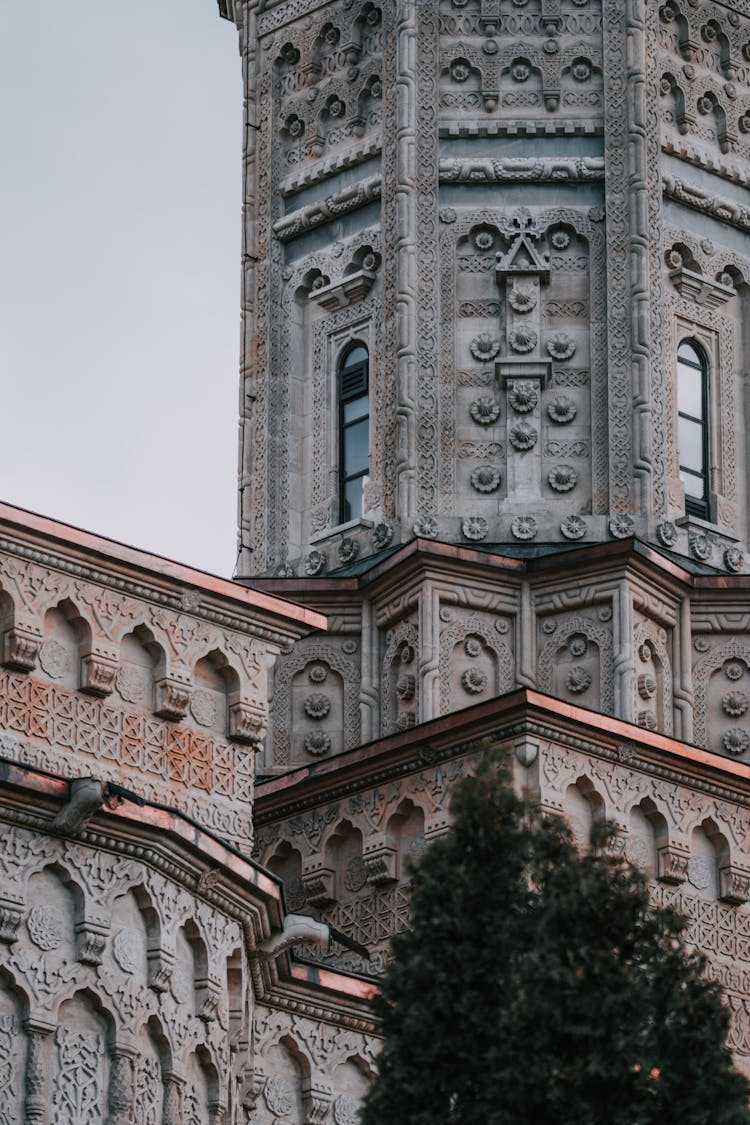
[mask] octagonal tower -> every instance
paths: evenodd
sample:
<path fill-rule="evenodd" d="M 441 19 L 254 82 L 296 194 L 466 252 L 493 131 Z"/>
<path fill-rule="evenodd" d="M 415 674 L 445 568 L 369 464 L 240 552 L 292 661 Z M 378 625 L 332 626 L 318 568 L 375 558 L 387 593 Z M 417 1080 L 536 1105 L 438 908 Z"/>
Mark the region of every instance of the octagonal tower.
<path fill-rule="evenodd" d="M 746 539 L 743 307 L 747 269 L 750 93 L 747 86 L 750 16 L 744 3 L 621 3 L 616 0 L 470 0 L 235 3 L 231 11 L 240 29 L 246 87 L 240 575 L 325 571 L 420 535 L 456 544 L 591 543 L 635 535 L 681 553 L 741 568 L 736 544 Z M 348 356 L 358 348 L 360 392 L 346 388 Z M 353 394 L 360 397 L 358 428 L 348 424 Z M 678 375 L 698 387 L 679 398 Z M 677 354 L 685 342 L 695 377 Z"/>

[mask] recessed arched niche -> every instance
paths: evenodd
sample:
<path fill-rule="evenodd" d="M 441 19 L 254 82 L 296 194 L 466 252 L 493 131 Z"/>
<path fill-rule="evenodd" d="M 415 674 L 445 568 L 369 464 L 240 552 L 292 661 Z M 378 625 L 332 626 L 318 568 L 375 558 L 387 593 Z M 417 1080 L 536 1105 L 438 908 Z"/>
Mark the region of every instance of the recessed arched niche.
<path fill-rule="evenodd" d="M 22 1107 L 27 1046 L 25 1033 L 21 1030 L 24 1012 L 19 997 L 15 992 L 11 982 L 0 971 L 0 1074 L 2 1078 L 0 1085 L 0 1121 L 11 1122 L 23 1120 Z"/>
<path fill-rule="evenodd" d="M 171 1071 L 171 1053 L 161 1025 L 158 1019 L 152 1016 L 138 1038 L 139 1052 L 133 1063 L 134 1121 L 157 1125 L 162 1121 L 164 1109 L 164 1075 Z"/>
<path fill-rule="evenodd" d="M 81 919 L 82 896 L 68 885 L 65 871 L 50 866 L 30 876 L 27 883 L 26 898 L 28 909 L 25 921 L 26 935 L 36 955 L 44 956 L 51 961 L 68 964 L 76 961 L 75 926 Z"/>
<path fill-rule="evenodd" d="M 668 844 L 668 828 L 666 820 L 650 798 L 645 798 L 632 808 L 629 817 L 626 850 L 627 859 L 649 878 L 654 879 L 658 872 L 658 854 L 660 849 Z"/>
<path fill-rule="evenodd" d="M 303 1096 L 306 1074 L 310 1070 L 303 1057 L 292 1041 L 286 1038 L 268 1047 L 263 1056 L 263 1068 L 267 1076 L 263 1088 L 261 1096 L 267 1112 L 271 1114 L 271 1120 L 280 1120 L 301 1123 L 306 1120 Z"/>
<path fill-rule="evenodd" d="M 109 1049 L 111 1037 L 111 1023 L 100 1009 L 96 998 L 88 992 L 80 992 L 62 1004 L 59 1010 L 57 1029 L 55 1033 L 52 1066 L 52 1119 L 57 1122 L 78 1121 L 103 1121 L 107 1119 L 110 1066 Z"/>
<path fill-rule="evenodd" d="M 239 689 L 239 677 L 221 652 L 214 650 L 195 663 L 193 674 L 194 685 L 190 699 L 190 713 L 195 724 L 221 736 L 226 735 L 230 699 Z"/>
<path fill-rule="evenodd" d="M 80 685 L 80 659 L 90 647 L 91 632 L 88 625 L 81 616 L 73 603 L 66 599 L 47 611 L 44 618 L 43 633 L 44 637 L 39 656 L 40 676 L 64 688 L 75 689 Z"/>
<path fill-rule="evenodd" d="M 127 980 L 135 987 L 145 987 L 148 979 L 148 955 L 152 940 L 149 934 L 149 924 L 133 891 L 129 891 L 115 899 L 111 913 L 111 956 L 119 973 L 124 974 Z"/>
<path fill-rule="evenodd" d="M 119 666 L 116 679 L 116 688 L 123 702 L 149 710 L 154 707 L 154 682 L 165 674 L 165 657 L 162 648 L 158 645 L 149 629 L 144 626 L 139 626 L 123 637 L 120 643 Z"/>
<path fill-rule="evenodd" d="M 729 860 L 729 851 L 727 841 L 712 820 L 707 818 L 692 831 L 690 845 L 690 856 L 687 867 L 687 882 L 696 893 L 705 898 L 714 899 L 719 897 L 720 884 L 719 871 Z"/>
<path fill-rule="evenodd" d="M 265 864 L 271 872 L 283 880 L 285 902 L 287 909 L 293 912 L 298 911 L 304 906 L 306 896 L 302 879 L 302 854 L 287 841 L 282 841 Z"/>
<path fill-rule="evenodd" d="M 596 792 L 588 779 L 582 777 L 574 784 L 569 786 L 564 796 L 564 815 L 571 829 L 575 842 L 579 849 L 585 850 L 589 848 L 591 840 L 591 831 L 595 822 L 602 819 L 604 814 L 604 808 L 602 799 Z"/>
<path fill-rule="evenodd" d="M 418 858 L 424 850 L 425 845 L 424 830 L 424 811 L 408 799 L 400 803 L 396 811 L 388 820 L 386 832 L 389 845 L 396 850 L 398 858 L 398 877 L 408 876 L 410 862 Z"/>
<path fill-rule="evenodd" d="M 359 896 L 366 886 L 366 874 L 362 857 L 363 847 L 363 840 L 361 831 L 353 826 L 350 821 L 342 821 L 328 840 L 325 851 L 326 867 L 335 871 L 334 895 L 337 900 L 347 900 Z"/>

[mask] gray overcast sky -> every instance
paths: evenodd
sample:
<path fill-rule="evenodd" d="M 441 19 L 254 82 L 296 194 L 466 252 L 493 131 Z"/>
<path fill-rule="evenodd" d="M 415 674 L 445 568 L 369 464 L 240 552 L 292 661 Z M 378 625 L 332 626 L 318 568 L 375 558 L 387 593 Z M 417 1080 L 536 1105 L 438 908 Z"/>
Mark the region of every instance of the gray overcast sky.
<path fill-rule="evenodd" d="M 239 320 L 241 169 L 241 77 L 236 28 L 218 17 L 216 0 L 0 0 L 0 371 L 3 379 L 0 430 L 0 499 L 221 574 L 230 575 L 235 558 L 235 489 Z"/>

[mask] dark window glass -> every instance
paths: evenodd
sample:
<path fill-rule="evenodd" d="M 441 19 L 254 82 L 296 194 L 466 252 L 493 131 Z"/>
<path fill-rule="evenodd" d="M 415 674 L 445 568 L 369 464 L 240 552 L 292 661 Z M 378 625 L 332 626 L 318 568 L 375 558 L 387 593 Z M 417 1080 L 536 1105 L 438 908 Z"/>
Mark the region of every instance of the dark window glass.
<path fill-rule="evenodd" d="M 367 350 L 362 344 L 356 344 L 345 353 L 339 365 L 338 378 L 339 442 L 339 470 L 340 522 L 346 522 L 361 517 L 363 510 L 363 491 L 369 468 L 369 359 Z"/>
<path fill-rule="evenodd" d="M 680 476 L 685 488 L 687 511 L 705 518 L 708 514 L 708 423 L 707 414 L 708 392 L 708 365 L 702 352 L 691 341 L 681 341 L 677 355 L 678 441 Z"/>

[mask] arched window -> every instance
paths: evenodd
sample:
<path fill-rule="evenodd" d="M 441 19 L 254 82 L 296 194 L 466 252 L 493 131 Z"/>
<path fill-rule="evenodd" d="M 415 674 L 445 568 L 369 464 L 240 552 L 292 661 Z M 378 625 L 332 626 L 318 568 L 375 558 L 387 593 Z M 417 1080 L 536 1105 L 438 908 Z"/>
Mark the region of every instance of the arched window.
<path fill-rule="evenodd" d="M 340 362 L 338 372 L 339 452 L 339 520 L 343 523 L 360 518 L 363 513 L 363 488 L 369 472 L 369 362 L 368 351 L 362 344 L 356 343 L 345 352 Z"/>
<path fill-rule="evenodd" d="M 678 444 L 680 478 L 685 488 L 686 512 L 707 518 L 709 512 L 708 464 L 709 452 L 708 427 L 708 364 L 703 352 L 689 340 L 683 340 L 678 347 L 677 362 Z"/>

